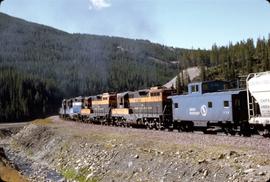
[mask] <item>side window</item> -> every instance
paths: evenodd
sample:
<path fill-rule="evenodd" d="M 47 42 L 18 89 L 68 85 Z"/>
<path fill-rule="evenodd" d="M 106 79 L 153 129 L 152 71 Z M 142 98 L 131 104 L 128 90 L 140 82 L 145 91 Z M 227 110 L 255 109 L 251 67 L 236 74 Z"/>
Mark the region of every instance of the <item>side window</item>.
<path fill-rule="evenodd" d="M 198 92 L 199 90 L 199 85 L 192 85 L 191 87 L 191 91 L 194 92 Z"/>
<path fill-rule="evenodd" d="M 174 108 L 178 108 L 178 103 L 174 103 Z"/>
<path fill-rule="evenodd" d="M 191 88 L 192 92 L 195 92 L 195 87 L 194 84 Z"/>
<path fill-rule="evenodd" d="M 224 101 L 224 107 L 229 107 L 229 101 Z"/>
<path fill-rule="evenodd" d="M 159 91 L 158 93 L 151 93 L 150 95 L 151 97 L 160 96 L 160 95 Z"/>
<path fill-rule="evenodd" d="M 212 102 L 208 102 L 208 108 L 212 108 Z"/>

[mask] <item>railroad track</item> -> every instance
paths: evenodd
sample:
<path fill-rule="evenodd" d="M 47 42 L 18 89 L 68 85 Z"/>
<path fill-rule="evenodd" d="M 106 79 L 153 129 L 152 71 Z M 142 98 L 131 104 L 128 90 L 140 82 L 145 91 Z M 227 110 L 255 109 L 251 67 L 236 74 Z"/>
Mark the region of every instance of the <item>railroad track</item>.
<path fill-rule="evenodd" d="M 143 125 L 144 126 L 131 126 L 121 125 L 121 126 L 110 124 L 97 123 L 89 122 L 77 121 L 66 119 L 64 119 L 64 120 L 77 123 L 76 122 L 88 124 L 95 125 L 111 127 L 118 128 L 129 128 L 146 130 L 151 131 L 161 132 L 176 133 L 191 133 L 195 135 L 209 135 L 220 136 L 224 137 L 225 136 L 229 137 L 254 138 L 258 139 L 261 138 L 268 140 L 270 139 L 270 136 L 264 136 L 257 134 L 252 134 L 252 135 L 248 137 L 246 136 L 242 136 L 240 133 L 240 131 L 236 131 L 235 135 L 227 134 L 222 131 L 222 129 L 219 129 L 205 132 L 194 128 L 194 131 L 188 132 L 184 131 L 180 131 L 180 132 L 176 129 L 156 129 L 154 128 L 150 129 Z"/>

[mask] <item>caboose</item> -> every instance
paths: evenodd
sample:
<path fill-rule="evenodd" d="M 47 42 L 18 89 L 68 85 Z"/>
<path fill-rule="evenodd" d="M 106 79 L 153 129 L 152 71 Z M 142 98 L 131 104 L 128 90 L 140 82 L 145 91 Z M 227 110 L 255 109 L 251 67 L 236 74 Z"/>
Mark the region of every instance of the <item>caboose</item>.
<path fill-rule="evenodd" d="M 206 132 L 210 128 L 220 128 L 226 133 L 235 134 L 236 129 L 240 126 L 243 134 L 248 132 L 247 129 L 247 105 L 246 90 L 226 90 L 228 83 L 223 81 L 203 81 L 205 82 L 190 83 L 188 86 L 188 95 L 177 95 L 170 97 L 172 99 L 173 115 L 174 127 L 181 131 L 192 131 L 197 128 L 201 129 Z"/>

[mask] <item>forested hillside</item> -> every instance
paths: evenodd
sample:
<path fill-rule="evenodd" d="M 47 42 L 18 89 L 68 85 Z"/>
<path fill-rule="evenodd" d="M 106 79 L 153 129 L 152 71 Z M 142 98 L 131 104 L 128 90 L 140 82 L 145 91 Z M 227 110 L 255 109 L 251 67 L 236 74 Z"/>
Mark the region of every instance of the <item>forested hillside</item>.
<path fill-rule="evenodd" d="M 148 41 L 142 40 L 134 40 L 112 37 L 90 35 L 74 34 L 70 34 L 48 27 L 28 22 L 8 16 L 4 14 L 0 14 L 0 65 L 12 67 L 21 72 L 51 80 L 63 93 L 67 97 L 79 95 L 88 95 L 95 94 L 106 91 L 114 91 L 143 88 L 145 87 L 164 83 L 176 74 L 176 70 L 177 66 L 170 61 L 176 61 L 176 52 L 172 49 L 157 44 L 153 44 Z"/>
<path fill-rule="evenodd" d="M 40 114 L 48 113 L 48 106 L 55 102 L 58 108 L 60 104 L 59 98 L 70 97 L 81 95 L 91 95 L 109 91 L 115 91 L 134 90 L 164 83 L 172 78 L 177 72 L 177 64 L 176 60 L 177 54 L 174 49 L 157 44 L 144 40 L 134 40 L 114 37 L 76 34 L 71 34 L 45 26 L 29 22 L 0 13 L 0 71 L 1 87 L 4 86 L 0 91 L 0 104 L 1 112 L 0 121 L 17 120 L 22 120 L 26 117 L 38 116 Z M 55 108 L 53 112 L 58 112 Z"/>
<path fill-rule="evenodd" d="M 60 102 L 60 97 L 59 92 L 56 87 L 49 82 L 44 80 L 19 73 L 12 68 L 4 67 L 0 69 L 0 121 L 16 121 L 20 120 L 33 119 L 37 117 L 46 116 L 51 113 L 55 113 L 55 110 L 57 110 L 58 102 Z"/>

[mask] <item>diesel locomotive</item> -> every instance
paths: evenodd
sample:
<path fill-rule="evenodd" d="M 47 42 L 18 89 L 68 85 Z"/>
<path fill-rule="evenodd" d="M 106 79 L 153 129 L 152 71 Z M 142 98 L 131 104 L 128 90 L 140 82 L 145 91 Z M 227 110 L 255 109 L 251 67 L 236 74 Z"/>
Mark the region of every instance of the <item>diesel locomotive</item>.
<path fill-rule="evenodd" d="M 95 96 L 83 97 L 79 97 L 68 99 L 64 99 L 59 113 L 61 117 L 84 122 L 120 126 L 142 126 L 149 129 L 164 129 L 191 132 L 195 130 L 206 132 L 217 130 L 222 131 L 227 134 L 235 135 L 237 132 L 242 135 L 247 136 L 257 132 L 265 136 L 269 135 L 270 127 L 270 72 L 265 72 L 261 73 L 255 73 L 248 76 L 246 81 L 247 89 L 228 89 L 228 82 L 222 81 L 208 81 L 192 83 L 188 84 L 188 93 L 177 95 L 174 89 L 162 87 L 152 87 L 148 89 L 118 93 L 105 93 Z"/>

